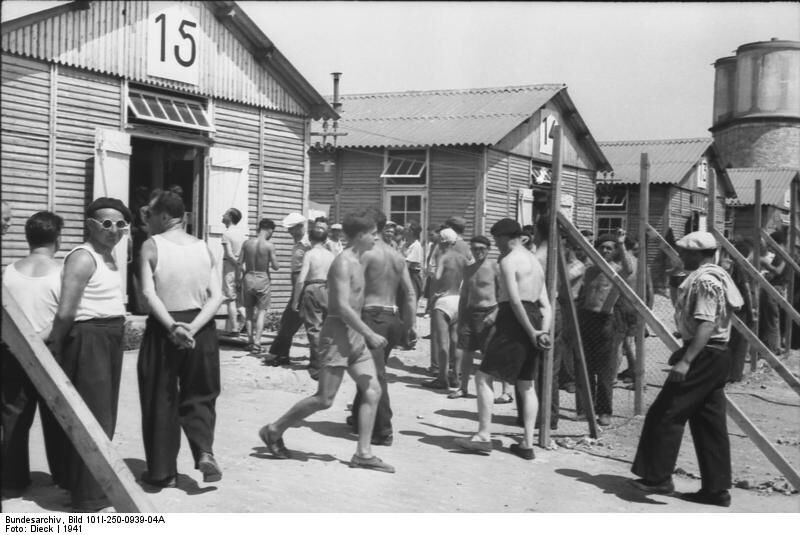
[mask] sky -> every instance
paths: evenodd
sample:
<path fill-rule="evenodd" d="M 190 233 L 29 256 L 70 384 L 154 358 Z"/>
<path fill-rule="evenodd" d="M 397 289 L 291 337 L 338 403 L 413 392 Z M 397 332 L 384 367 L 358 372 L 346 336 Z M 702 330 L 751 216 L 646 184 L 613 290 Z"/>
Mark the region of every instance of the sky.
<path fill-rule="evenodd" d="M 332 92 L 331 72 L 340 71 L 342 94 L 409 90 L 460 89 L 563 82 L 596 141 L 709 137 L 713 103 L 714 61 L 733 54 L 741 44 L 774 38 L 800 41 L 800 3 L 631 3 L 463 2 L 242 2 L 238 3 L 310 83 L 324 96 Z M 65 2 L 17 2 L 3 1 L 3 21 L 42 7 Z"/>

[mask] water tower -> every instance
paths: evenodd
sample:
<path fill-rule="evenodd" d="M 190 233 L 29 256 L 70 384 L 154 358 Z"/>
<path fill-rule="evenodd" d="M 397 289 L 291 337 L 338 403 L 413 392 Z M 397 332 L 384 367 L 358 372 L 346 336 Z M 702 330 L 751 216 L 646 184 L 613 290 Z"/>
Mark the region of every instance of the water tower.
<path fill-rule="evenodd" d="M 723 165 L 727 167 L 781 167 L 800 168 L 800 42 L 774 39 L 768 41 L 749 43 L 738 47 L 735 56 L 718 59 L 714 65 L 716 72 L 715 80 L 712 135 Z"/>

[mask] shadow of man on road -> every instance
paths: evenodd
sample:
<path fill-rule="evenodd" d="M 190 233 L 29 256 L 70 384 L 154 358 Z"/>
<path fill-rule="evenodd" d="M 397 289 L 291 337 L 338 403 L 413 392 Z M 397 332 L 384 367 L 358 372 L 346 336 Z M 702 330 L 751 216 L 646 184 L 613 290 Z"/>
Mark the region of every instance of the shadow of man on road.
<path fill-rule="evenodd" d="M 666 505 L 665 502 L 656 501 L 647 497 L 640 491 L 630 485 L 630 479 L 626 477 L 608 474 L 604 474 L 592 475 L 584 471 L 571 469 L 556 469 L 555 472 L 563 476 L 575 478 L 577 481 L 590 484 L 600 489 L 606 494 L 612 494 L 625 501 L 635 503 L 658 505 Z"/>
<path fill-rule="evenodd" d="M 146 464 L 144 460 L 132 458 L 126 458 L 124 461 L 136 479 L 137 484 L 148 494 L 157 494 L 166 488 L 149 484 L 141 480 L 142 476 L 146 469 Z M 177 485 L 175 488 L 184 492 L 188 495 L 199 495 L 218 490 L 218 487 L 213 485 L 202 488 L 194 478 L 186 474 L 179 473 L 177 476 Z"/>

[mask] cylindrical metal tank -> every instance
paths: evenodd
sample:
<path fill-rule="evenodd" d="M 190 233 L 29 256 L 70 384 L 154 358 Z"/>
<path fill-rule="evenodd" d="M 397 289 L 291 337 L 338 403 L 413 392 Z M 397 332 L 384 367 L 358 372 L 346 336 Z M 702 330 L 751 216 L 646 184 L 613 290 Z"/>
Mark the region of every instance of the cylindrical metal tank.
<path fill-rule="evenodd" d="M 744 44 L 737 49 L 735 56 L 721 58 L 714 63 L 715 71 L 714 101 L 712 131 L 717 150 L 724 164 L 736 167 L 796 167 L 800 165 L 800 41 L 773 40 Z"/>

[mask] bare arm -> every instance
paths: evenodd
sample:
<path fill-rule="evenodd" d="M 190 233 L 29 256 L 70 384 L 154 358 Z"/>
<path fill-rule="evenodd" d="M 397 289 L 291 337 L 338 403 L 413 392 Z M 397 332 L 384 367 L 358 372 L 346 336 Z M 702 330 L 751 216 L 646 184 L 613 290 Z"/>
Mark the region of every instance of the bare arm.
<path fill-rule="evenodd" d="M 410 330 L 414 324 L 414 319 L 416 312 L 415 308 L 416 302 L 416 297 L 412 281 L 411 280 L 409 271 L 404 261 L 403 263 L 402 272 L 400 282 L 400 288 L 405 298 L 406 307 L 404 307 L 403 322 L 406 330 Z"/>
<path fill-rule="evenodd" d="M 188 325 L 190 333 L 193 336 L 210 321 L 213 319 L 217 311 L 222 304 L 224 300 L 222 293 L 220 278 L 216 276 L 216 271 L 215 269 L 216 261 L 210 250 L 206 247 L 211 262 L 210 270 L 209 293 L 210 294 L 208 299 L 192 322 Z"/>
<path fill-rule="evenodd" d="M 277 259 L 275 247 L 272 243 L 269 243 L 270 259 L 270 263 L 273 270 L 276 271 L 280 269 L 279 263 Z"/>
<path fill-rule="evenodd" d="M 77 310 L 85 289 L 97 267 L 94 259 L 88 251 L 78 250 L 68 256 L 65 263 L 62 276 L 62 287 L 57 310 L 50 335 L 51 347 L 53 353 L 57 355 L 61 352 L 61 346 L 66 335 L 73 325 Z"/>
<path fill-rule="evenodd" d="M 304 256 L 301 269 L 297 277 L 293 293 L 292 294 L 292 310 L 299 310 L 299 301 L 303 286 L 310 268 L 309 253 Z"/>

